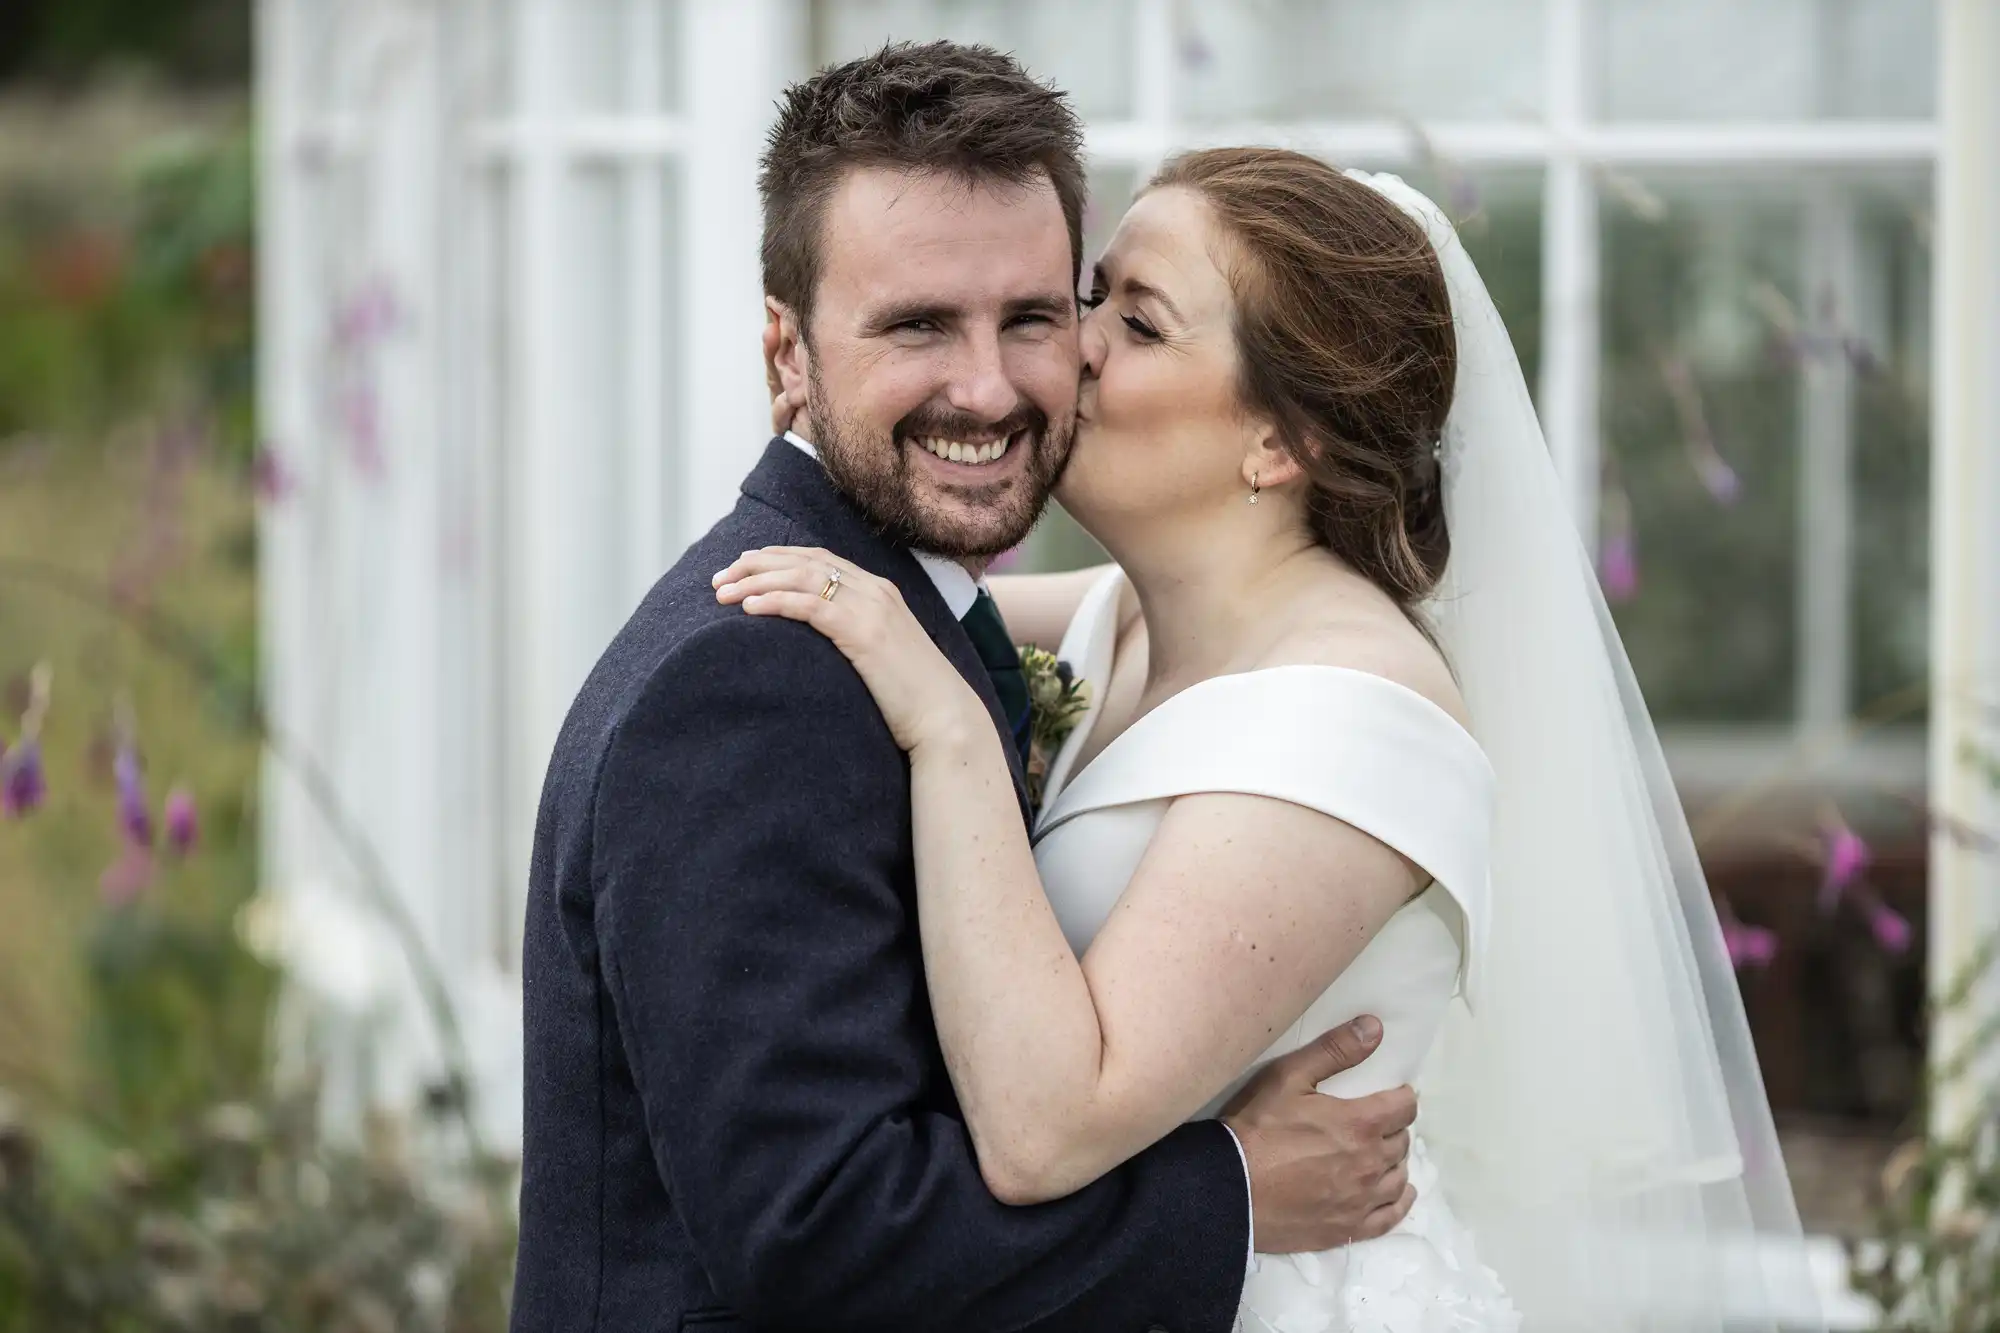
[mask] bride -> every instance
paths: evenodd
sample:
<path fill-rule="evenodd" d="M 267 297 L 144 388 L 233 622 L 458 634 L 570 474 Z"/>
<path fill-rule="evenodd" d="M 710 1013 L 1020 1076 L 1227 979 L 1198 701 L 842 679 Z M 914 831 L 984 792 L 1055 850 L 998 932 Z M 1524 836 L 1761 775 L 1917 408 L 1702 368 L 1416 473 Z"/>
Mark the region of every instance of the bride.
<path fill-rule="evenodd" d="M 721 600 L 813 624 L 850 658 L 909 757 L 924 962 L 941 1044 L 990 1190 L 1005 1203 L 1027 1205 L 1073 1193 L 1192 1117 L 1216 1115 L 1255 1068 L 1358 1012 L 1383 1019 L 1380 1050 L 1321 1089 L 1350 1097 L 1411 1082 L 1422 1104 L 1407 1164 L 1417 1203 L 1390 1235 L 1319 1254 L 1259 1255 L 1245 1285 L 1238 1326 L 1253 1333 L 1794 1328 L 1813 1317 L 1794 1208 L 1718 926 L 1651 727 L 1566 511 L 1514 353 L 1478 274 L 1440 210 L 1395 177 L 1344 173 L 1288 150 L 1245 148 L 1195 152 L 1168 162 L 1128 213 L 1093 274 L 1076 447 L 1056 495 L 1118 561 L 1101 572 L 993 581 L 1017 637 L 1058 649 L 1086 683 L 1088 708 L 1052 758 L 1032 841 L 1018 818 L 1007 754 L 984 705 L 883 581 L 821 550 L 751 552 L 716 578 Z"/>

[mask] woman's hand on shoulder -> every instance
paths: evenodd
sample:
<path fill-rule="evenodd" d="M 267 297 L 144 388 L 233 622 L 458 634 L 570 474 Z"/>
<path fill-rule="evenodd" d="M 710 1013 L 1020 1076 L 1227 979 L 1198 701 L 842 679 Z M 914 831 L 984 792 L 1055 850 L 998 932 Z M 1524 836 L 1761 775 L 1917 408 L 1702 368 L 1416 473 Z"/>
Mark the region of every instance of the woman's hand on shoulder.
<path fill-rule="evenodd" d="M 905 603 L 896 585 L 820 548 L 768 547 L 745 554 L 712 578 L 718 601 L 758 616 L 778 616 L 806 623 L 830 640 L 854 666 L 875 699 L 900 747 L 909 753 L 933 743 L 956 742 L 993 727 L 983 702 L 938 648 Z"/>

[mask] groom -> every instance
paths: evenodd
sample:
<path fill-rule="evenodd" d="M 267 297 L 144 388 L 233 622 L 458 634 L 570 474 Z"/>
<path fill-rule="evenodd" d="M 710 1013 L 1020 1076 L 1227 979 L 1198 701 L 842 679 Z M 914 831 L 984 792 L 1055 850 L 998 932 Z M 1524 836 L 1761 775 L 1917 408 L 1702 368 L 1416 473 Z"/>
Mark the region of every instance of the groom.
<path fill-rule="evenodd" d="M 1033 1208 L 1000 1205 L 985 1187 L 944 1066 L 926 999 L 915 914 L 907 765 L 865 689 L 835 648 L 805 625 L 717 606 L 709 578 L 745 550 L 771 544 L 826 546 L 890 581 L 1006 730 L 1021 690 L 1019 667 L 978 572 L 1028 532 L 1063 468 L 1073 432 L 1078 370 L 1076 301 L 1083 192 L 1079 126 L 1064 101 L 996 52 L 942 43 L 898 48 L 823 72 L 788 92 L 764 162 L 764 259 L 772 375 L 805 403 L 794 435 L 772 441 L 734 509 L 658 583 L 597 665 L 570 712 L 551 761 L 536 831 L 525 939 L 526 1117 L 515 1330 L 1040 1330 L 1089 1333 L 1223 1333 L 1232 1326 L 1250 1249 L 1317 1250 L 1388 1230 L 1409 1206 L 1401 1163 L 1412 1104 L 1405 1093 L 1350 1103 L 1314 1094 L 1311 1085 L 1366 1055 L 1380 1026 L 1358 1023 L 1264 1071 L 1220 1121 L 1190 1123 L 1075 1196 Z M 951 462 L 926 441 L 1009 445 L 986 463 Z"/>

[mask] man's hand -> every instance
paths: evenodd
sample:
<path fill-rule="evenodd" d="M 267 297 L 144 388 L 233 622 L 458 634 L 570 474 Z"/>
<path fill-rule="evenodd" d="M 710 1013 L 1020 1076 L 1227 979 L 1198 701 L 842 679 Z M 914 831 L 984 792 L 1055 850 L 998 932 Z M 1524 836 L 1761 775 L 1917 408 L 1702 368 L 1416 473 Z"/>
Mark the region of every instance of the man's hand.
<path fill-rule="evenodd" d="M 1380 1041 L 1381 1024 L 1370 1016 L 1332 1030 L 1262 1069 L 1224 1108 L 1222 1119 L 1236 1134 L 1249 1163 L 1256 1249 L 1268 1253 L 1312 1252 L 1384 1235 L 1402 1220 L 1416 1199 L 1405 1169 L 1417 1099 L 1408 1085 L 1350 1101 L 1317 1093 L 1315 1084 L 1363 1061 Z"/>

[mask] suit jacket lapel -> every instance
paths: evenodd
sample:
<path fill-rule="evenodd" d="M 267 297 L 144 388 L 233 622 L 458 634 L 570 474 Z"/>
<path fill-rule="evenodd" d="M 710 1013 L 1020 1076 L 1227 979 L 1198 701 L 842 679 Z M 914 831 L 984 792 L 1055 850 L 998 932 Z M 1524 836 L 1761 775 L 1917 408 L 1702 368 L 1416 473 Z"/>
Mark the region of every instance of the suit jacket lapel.
<path fill-rule="evenodd" d="M 1032 820 L 1019 756 L 990 677 L 967 635 L 928 575 L 906 549 L 886 539 L 834 485 L 819 462 L 781 437 L 771 440 L 761 461 L 742 484 L 742 493 L 772 506 L 814 536 L 810 544 L 820 545 L 893 582 L 926 632 L 984 702 L 1002 742 L 1024 821 Z"/>

